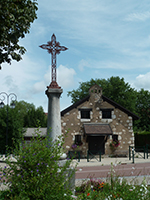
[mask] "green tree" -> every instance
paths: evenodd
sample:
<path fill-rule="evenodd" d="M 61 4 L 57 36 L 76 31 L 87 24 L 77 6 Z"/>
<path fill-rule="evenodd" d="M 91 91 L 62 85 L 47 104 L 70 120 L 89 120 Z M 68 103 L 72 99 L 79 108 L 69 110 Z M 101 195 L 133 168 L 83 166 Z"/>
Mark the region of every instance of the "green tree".
<path fill-rule="evenodd" d="M 22 138 L 23 134 L 25 130 L 24 128 L 27 127 L 35 127 L 39 124 L 36 123 L 39 123 L 41 127 L 46 127 L 47 123 L 47 118 L 42 107 L 41 106 L 36 109 L 34 105 L 35 104 L 31 104 L 24 101 L 19 101 L 21 102 L 15 102 L 15 108 L 13 109 L 8 106 L 4 106 L 4 108 L 1 108 L 0 111 L 0 150 L 5 150 L 6 142 L 6 132 L 7 126 L 8 124 L 8 146 L 14 148 L 15 142 L 19 145 L 20 142 Z M 7 108 L 8 110 L 8 118 L 7 116 Z M 8 123 L 7 124 L 7 119 L 8 119 Z"/>
<path fill-rule="evenodd" d="M 21 123 L 23 123 L 24 126 L 25 121 L 24 123 L 24 119 L 26 115 L 29 110 L 35 107 L 34 104 L 25 102 L 26 101 L 18 101 L 20 102 L 15 102 L 15 108 L 19 111 L 19 115 Z"/>
<path fill-rule="evenodd" d="M 41 127 L 46 127 L 47 125 L 47 118 L 42 107 L 41 106 L 36 109 L 35 106 L 33 107 L 27 111 L 24 117 L 24 127 L 36 127 L 38 124 L 39 123 Z"/>
<path fill-rule="evenodd" d="M 29 33 L 29 31 L 31 24 L 37 17 L 36 11 L 38 10 L 36 0 L 0 0 L 0 37 L 0 70 L 1 68 L 1 64 L 5 62 L 9 63 L 10 64 L 12 59 L 13 60 L 19 61 L 21 60 L 21 56 L 25 53 L 26 49 L 22 46 L 19 45 L 19 40 L 20 38 L 24 38 L 26 33 Z"/>
<path fill-rule="evenodd" d="M 74 103 L 88 95 L 88 93 L 89 89 L 92 85 L 97 84 L 103 89 L 103 95 L 109 98 L 119 104 L 133 112 L 135 111 L 136 94 L 136 90 L 130 87 L 129 83 L 125 83 L 124 78 L 117 77 L 113 77 L 113 76 L 107 79 L 92 79 L 89 81 L 80 83 L 79 88 L 68 92 L 68 96 L 71 96 L 72 100 L 72 103 Z"/>
<path fill-rule="evenodd" d="M 41 127 L 46 127 L 47 125 L 47 117 L 44 112 L 44 109 L 40 105 L 37 109 L 33 103 L 28 103 L 24 101 L 18 101 L 20 102 L 16 102 L 16 109 L 19 111 L 20 119 L 23 123 L 23 126 L 26 127 L 36 127 L 38 124 L 39 123 Z"/>
<path fill-rule="evenodd" d="M 136 109 L 137 113 L 140 118 L 137 122 L 135 122 L 136 129 L 141 130 L 150 131 L 150 92 L 147 90 L 141 89 L 141 90 L 137 92 L 136 105 Z"/>
<path fill-rule="evenodd" d="M 10 147 L 14 148 L 15 144 L 19 144 L 21 140 L 23 132 L 23 122 L 24 121 L 20 120 L 20 114 L 16 107 L 13 109 L 6 105 L 3 109 L 2 107 L 0 110 L 0 150 L 3 151 L 1 150 L 5 151 L 6 150 L 6 141 L 8 146 L 9 147 Z M 6 135 L 7 133 L 7 139 L 8 137 L 7 142 L 6 140 Z M 8 116 L 7 114 L 8 112 Z M 8 131 L 7 129 L 8 127 Z"/>

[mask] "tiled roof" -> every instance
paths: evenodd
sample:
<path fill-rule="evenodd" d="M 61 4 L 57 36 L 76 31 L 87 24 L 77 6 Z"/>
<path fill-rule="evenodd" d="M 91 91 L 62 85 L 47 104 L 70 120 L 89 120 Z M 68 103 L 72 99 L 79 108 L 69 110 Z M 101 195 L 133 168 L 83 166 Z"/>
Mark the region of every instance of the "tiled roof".
<path fill-rule="evenodd" d="M 24 132 L 24 137 L 34 137 L 32 136 L 36 137 L 37 137 L 37 136 L 36 132 L 37 128 L 27 128 L 25 134 Z M 47 128 L 40 128 L 38 134 L 39 132 L 40 136 L 46 136 L 47 134 Z"/>
<path fill-rule="evenodd" d="M 113 133 L 109 124 L 93 123 L 86 123 L 85 122 L 84 127 L 85 134 L 90 135 L 111 135 Z"/>

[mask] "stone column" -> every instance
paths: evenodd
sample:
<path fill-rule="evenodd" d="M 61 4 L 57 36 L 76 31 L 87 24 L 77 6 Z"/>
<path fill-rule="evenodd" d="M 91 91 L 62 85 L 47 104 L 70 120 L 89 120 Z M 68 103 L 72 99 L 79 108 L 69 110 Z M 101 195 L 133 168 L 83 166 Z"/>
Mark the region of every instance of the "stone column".
<path fill-rule="evenodd" d="M 48 88 L 45 92 L 48 98 L 48 114 L 47 129 L 47 133 L 50 139 L 54 140 L 58 138 L 58 136 L 62 134 L 61 131 L 61 124 L 60 107 L 60 97 L 63 91 L 61 88 Z"/>
<path fill-rule="evenodd" d="M 45 92 L 48 98 L 48 114 L 47 129 L 47 133 L 50 140 L 51 138 L 53 142 L 56 139 L 62 134 L 61 129 L 61 124 L 60 107 L 60 97 L 63 91 L 61 88 L 48 88 Z M 66 169 L 66 175 L 70 177 L 71 175 L 72 174 L 73 174 L 72 178 L 69 181 L 69 185 L 64 186 L 67 187 L 73 191 L 74 191 L 75 185 L 75 169 L 70 167 Z M 59 165 L 63 167 L 65 165 L 66 161 L 66 159 L 67 155 L 64 153 L 62 153 L 61 157 L 60 155 Z"/>

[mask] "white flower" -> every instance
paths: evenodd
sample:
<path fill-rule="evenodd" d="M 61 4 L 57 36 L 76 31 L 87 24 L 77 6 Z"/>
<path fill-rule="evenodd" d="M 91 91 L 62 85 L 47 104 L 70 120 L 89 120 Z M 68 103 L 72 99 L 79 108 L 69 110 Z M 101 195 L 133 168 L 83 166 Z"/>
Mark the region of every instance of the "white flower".
<path fill-rule="evenodd" d="M 57 173 L 61 172 L 60 168 L 58 168 L 57 172 L 59 172 Z"/>
<path fill-rule="evenodd" d="M 81 167 L 79 170 L 80 171 L 82 171 Z"/>
<path fill-rule="evenodd" d="M 122 179 L 124 178 L 120 177 L 119 180 L 120 180 L 120 184 L 122 184 Z"/>

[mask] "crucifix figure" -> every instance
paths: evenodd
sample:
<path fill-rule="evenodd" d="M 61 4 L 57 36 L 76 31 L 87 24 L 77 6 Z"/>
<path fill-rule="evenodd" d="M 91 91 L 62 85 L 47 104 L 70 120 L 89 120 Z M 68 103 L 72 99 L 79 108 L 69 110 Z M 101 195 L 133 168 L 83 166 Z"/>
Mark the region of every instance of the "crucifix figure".
<path fill-rule="evenodd" d="M 46 49 L 48 50 L 48 54 L 49 52 L 52 56 L 51 55 L 52 68 L 52 72 L 51 70 L 52 75 L 50 76 L 52 76 L 52 80 L 49 86 L 47 87 L 50 88 L 60 88 L 57 83 L 56 78 L 56 54 L 58 54 L 61 52 L 59 51 L 64 51 L 68 49 L 69 48 L 67 48 L 64 46 L 60 46 L 60 43 L 56 41 L 56 36 L 53 34 L 51 38 L 51 41 L 47 42 L 47 44 L 44 44 L 40 46 L 41 48 Z"/>

